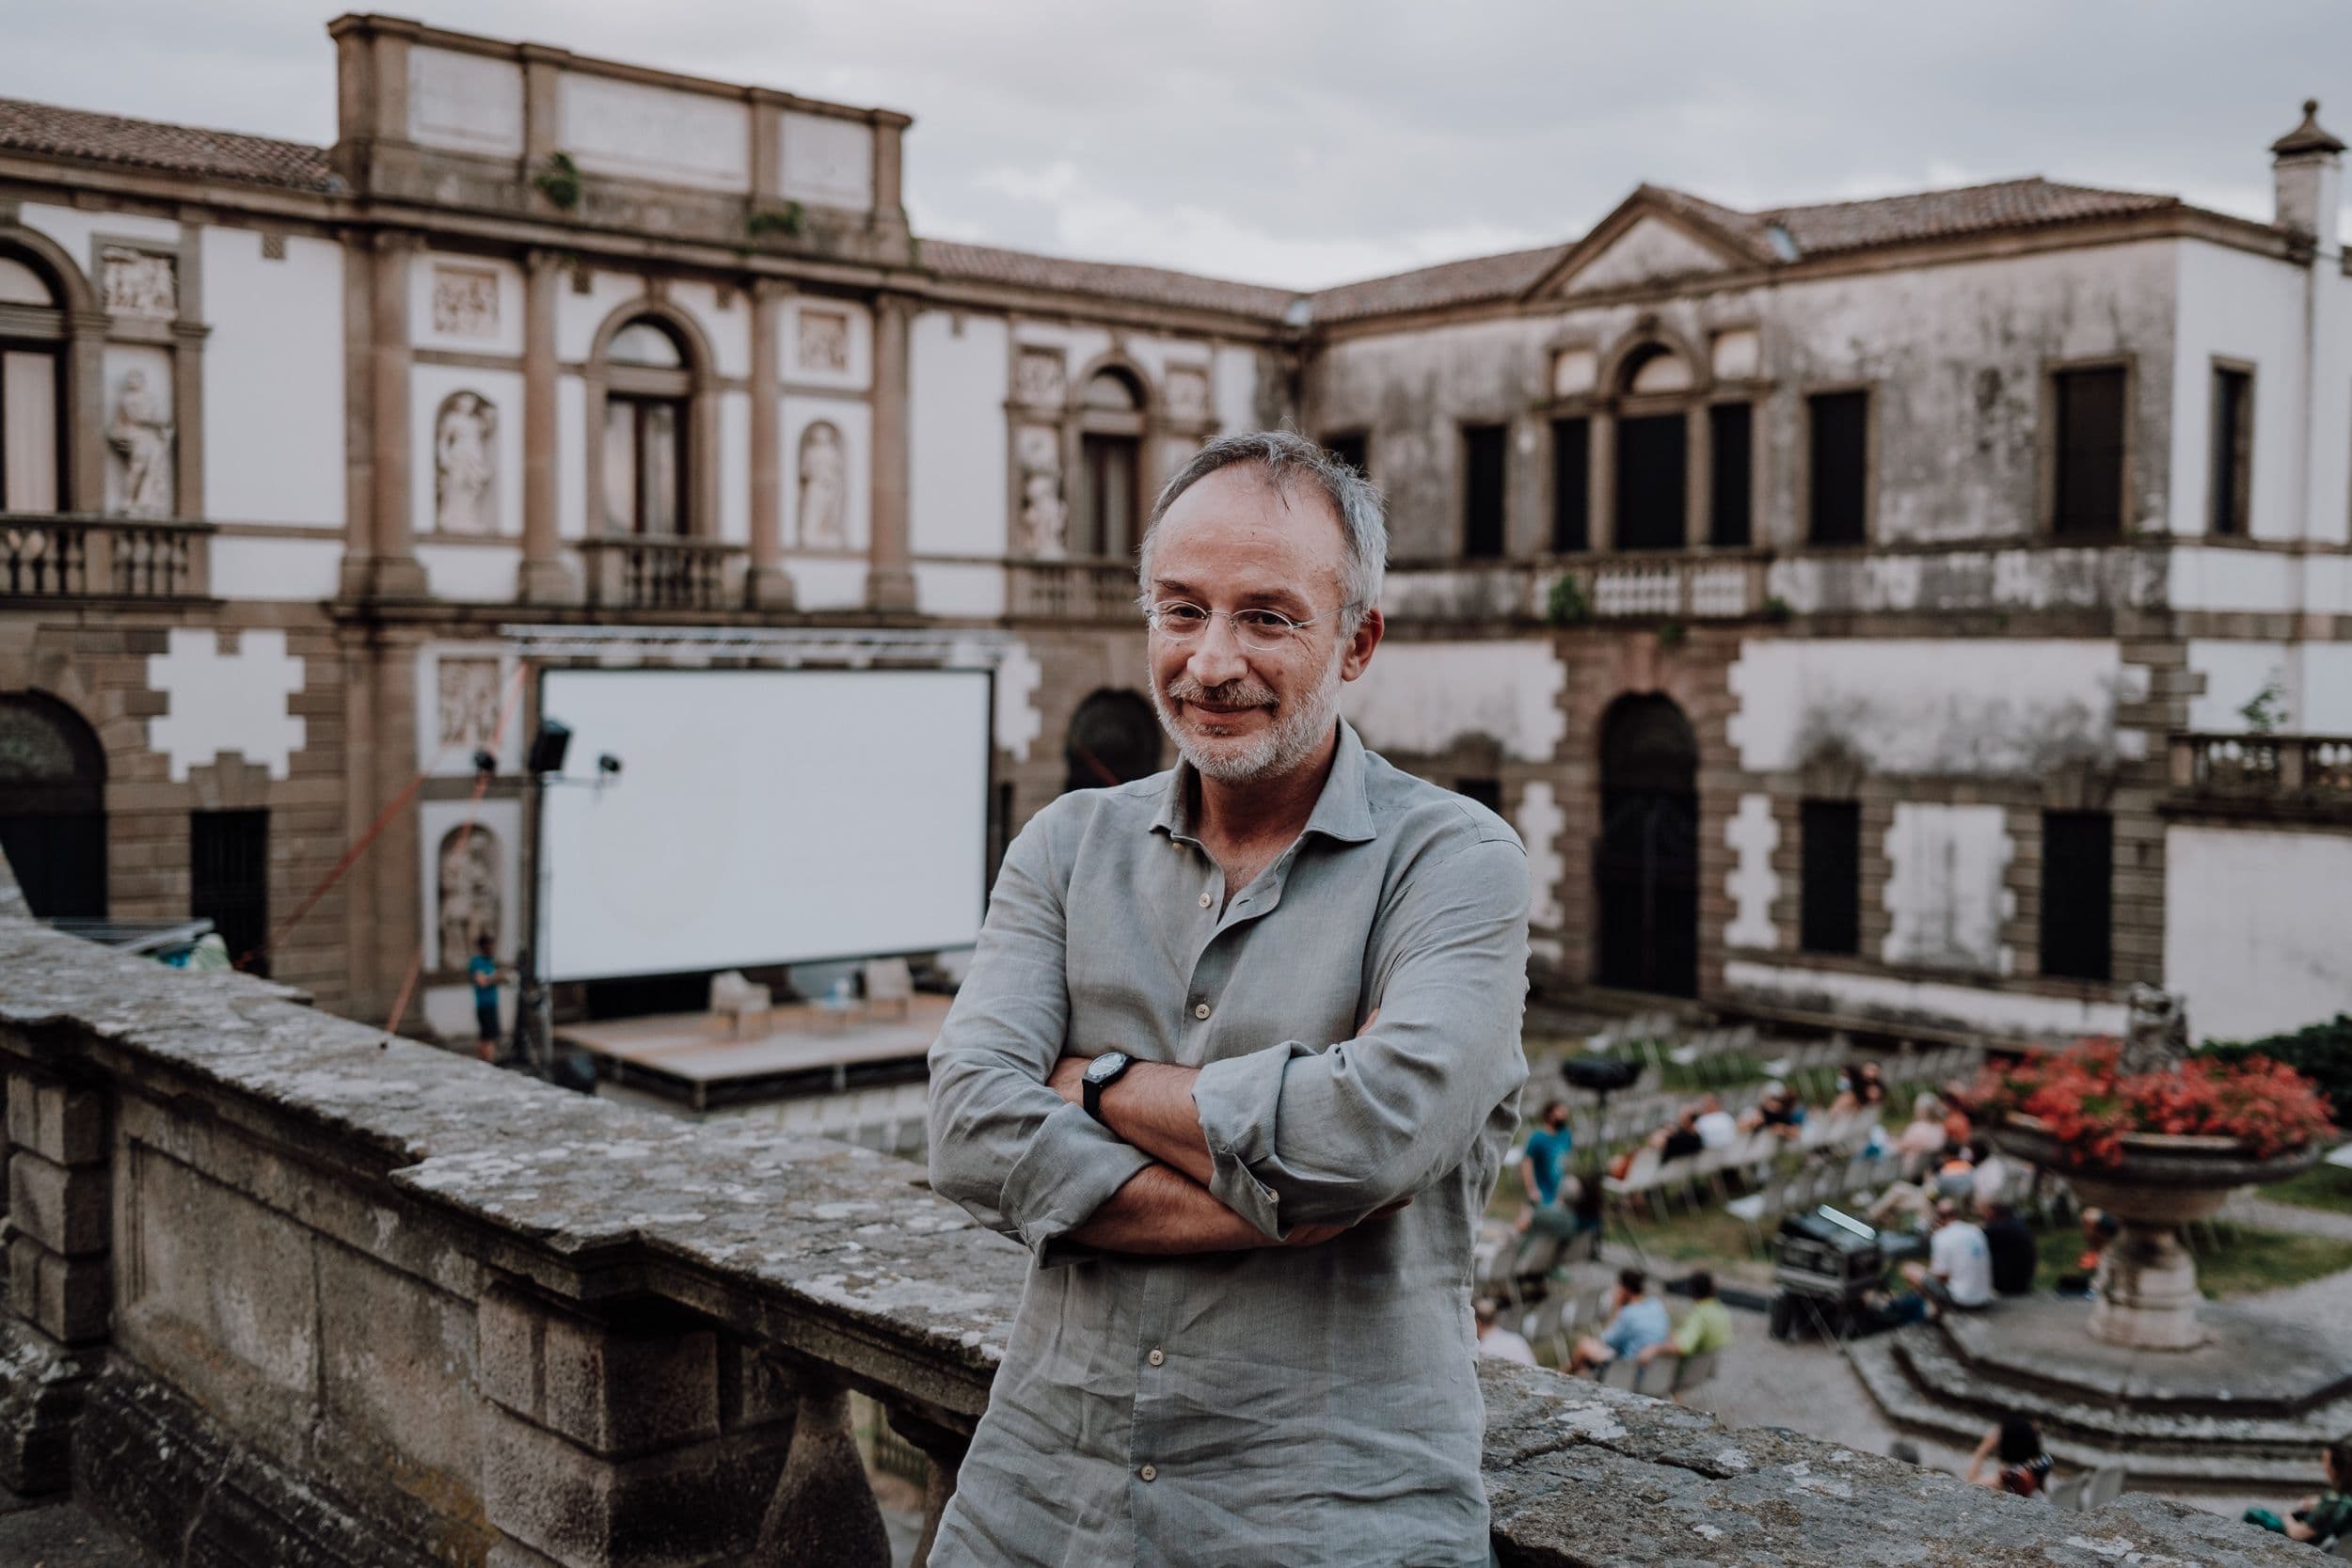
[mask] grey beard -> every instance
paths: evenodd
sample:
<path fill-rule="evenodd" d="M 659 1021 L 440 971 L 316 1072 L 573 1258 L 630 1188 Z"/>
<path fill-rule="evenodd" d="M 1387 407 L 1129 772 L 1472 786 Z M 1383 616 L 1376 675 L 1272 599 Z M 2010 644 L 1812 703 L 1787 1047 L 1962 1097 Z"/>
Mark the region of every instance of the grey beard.
<path fill-rule="evenodd" d="M 1336 649 L 1323 680 L 1295 710 L 1278 719 L 1277 723 L 1239 752 L 1207 752 L 1177 723 L 1156 678 L 1150 683 L 1150 696 L 1156 714 L 1183 758 L 1203 776 L 1222 784 L 1236 784 L 1282 776 L 1299 767 L 1328 736 L 1336 721 L 1341 689 L 1341 650 Z"/>

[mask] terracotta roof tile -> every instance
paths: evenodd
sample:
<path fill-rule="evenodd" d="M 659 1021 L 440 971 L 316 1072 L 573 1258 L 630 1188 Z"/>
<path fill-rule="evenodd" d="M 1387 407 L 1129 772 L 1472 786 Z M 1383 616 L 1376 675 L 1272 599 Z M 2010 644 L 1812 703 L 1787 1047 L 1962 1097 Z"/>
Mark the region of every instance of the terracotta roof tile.
<path fill-rule="evenodd" d="M 192 128 L 0 98 L 0 148 L 93 162 L 123 165 L 317 192 L 340 189 L 325 149 L 234 133 Z"/>
<path fill-rule="evenodd" d="M 1401 274 L 1337 286 L 1312 294 L 1314 322 L 1321 324 L 1439 307 L 1513 298 L 1523 293 L 1567 253 L 1568 245 L 1556 245 L 1434 265 Z"/>
<path fill-rule="evenodd" d="M 2062 184 L 2033 177 L 1981 185 L 1829 204 L 1774 209 L 1745 215 L 1765 230 L 1776 225 L 1788 232 L 1801 256 L 1812 257 L 1976 233 L 2045 227 L 2182 207 L 2178 197 Z"/>
<path fill-rule="evenodd" d="M 920 245 L 920 259 L 930 271 L 943 277 L 1073 292 L 1118 299 L 1210 310 L 1279 321 L 1299 296 L 1295 292 L 1228 281 L 1148 266 L 1080 261 L 947 241 L 925 240 Z"/>

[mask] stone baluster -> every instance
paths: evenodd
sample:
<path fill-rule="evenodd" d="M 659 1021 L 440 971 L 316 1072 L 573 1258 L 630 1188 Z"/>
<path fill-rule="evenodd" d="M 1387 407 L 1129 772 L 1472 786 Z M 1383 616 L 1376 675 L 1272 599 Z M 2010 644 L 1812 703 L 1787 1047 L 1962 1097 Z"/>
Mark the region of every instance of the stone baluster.
<path fill-rule="evenodd" d="M 847 1388 L 817 1367 L 778 1365 L 797 1383 L 798 1398 L 790 1448 L 760 1527 L 757 1546 L 751 1560 L 758 1568 L 889 1568 L 889 1540 L 855 1441 Z"/>
<path fill-rule="evenodd" d="M 961 1465 L 971 1440 L 972 1433 L 938 1424 L 904 1409 L 893 1408 L 888 1415 L 892 1429 L 924 1453 L 929 1461 L 923 1529 L 911 1560 L 910 1568 L 927 1568 L 944 1511 L 956 1487 Z"/>

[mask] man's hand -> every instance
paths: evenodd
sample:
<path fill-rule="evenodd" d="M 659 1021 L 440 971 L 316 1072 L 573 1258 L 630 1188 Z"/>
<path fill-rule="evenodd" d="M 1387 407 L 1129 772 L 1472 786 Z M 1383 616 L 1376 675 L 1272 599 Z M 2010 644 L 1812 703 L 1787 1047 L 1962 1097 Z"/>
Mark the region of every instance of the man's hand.
<path fill-rule="evenodd" d="M 1047 1080 L 1047 1085 L 1071 1104 L 1081 1104 L 1083 1101 L 1083 1075 L 1093 1058 L 1065 1054 L 1057 1060 Z"/>

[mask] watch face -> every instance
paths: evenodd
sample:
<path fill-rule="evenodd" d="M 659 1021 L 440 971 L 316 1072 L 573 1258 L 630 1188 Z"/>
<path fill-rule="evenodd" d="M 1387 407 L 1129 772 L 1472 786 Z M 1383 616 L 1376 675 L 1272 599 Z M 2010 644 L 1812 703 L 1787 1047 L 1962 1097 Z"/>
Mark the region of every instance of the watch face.
<path fill-rule="evenodd" d="M 1129 1059 L 1124 1053 L 1114 1052 L 1096 1057 L 1085 1071 L 1085 1080 L 1098 1085 L 1106 1083 L 1126 1068 Z"/>

